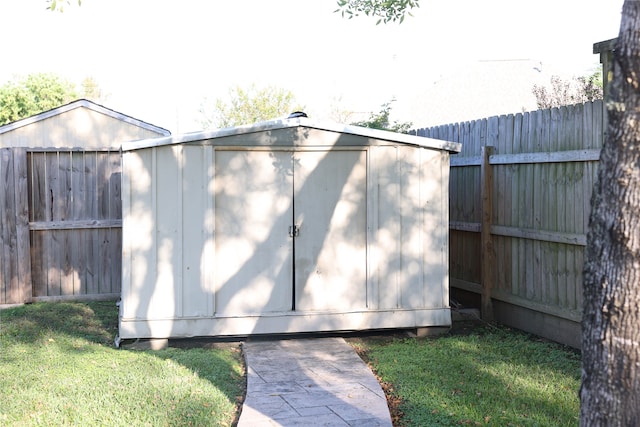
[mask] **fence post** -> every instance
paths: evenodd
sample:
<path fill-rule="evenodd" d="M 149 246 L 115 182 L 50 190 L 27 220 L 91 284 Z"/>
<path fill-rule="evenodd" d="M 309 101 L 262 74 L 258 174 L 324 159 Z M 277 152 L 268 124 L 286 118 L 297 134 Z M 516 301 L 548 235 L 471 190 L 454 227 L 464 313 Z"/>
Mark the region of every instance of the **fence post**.
<path fill-rule="evenodd" d="M 491 292 L 495 276 L 494 273 L 494 253 L 491 235 L 491 224 L 493 216 L 493 172 L 490 164 L 489 159 L 494 150 L 494 146 L 482 146 L 481 149 L 481 242 L 481 278 L 482 282 L 481 305 L 481 315 L 483 320 L 488 321 L 493 321 L 493 310 L 491 298 Z"/>
<path fill-rule="evenodd" d="M 593 54 L 600 54 L 600 62 L 602 65 L 603 99 L 602 103 L 603 109 L 603 124 L 602 128 L 603 138 L 607 131 L 608 123 L 608 114 L 606 106 L 610 94 L 609 91 L 609 84 L 613 77 L 613 56 L 618 38 L 611 39 L 596 43 L 593 44 Z"/>

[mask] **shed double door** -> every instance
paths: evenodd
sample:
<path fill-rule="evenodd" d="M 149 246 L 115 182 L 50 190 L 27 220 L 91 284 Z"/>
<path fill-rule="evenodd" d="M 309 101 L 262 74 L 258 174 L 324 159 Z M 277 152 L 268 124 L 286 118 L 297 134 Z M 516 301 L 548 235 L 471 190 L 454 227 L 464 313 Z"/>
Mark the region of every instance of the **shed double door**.
<path fill-rule="evenodd" d="M 217 315 L 242 315 L 297 311 L 303 312 L 356 310 L 366 307 L 366 150 L 299 151 L 219 150 L 215 156 L 215 302 Z"/>

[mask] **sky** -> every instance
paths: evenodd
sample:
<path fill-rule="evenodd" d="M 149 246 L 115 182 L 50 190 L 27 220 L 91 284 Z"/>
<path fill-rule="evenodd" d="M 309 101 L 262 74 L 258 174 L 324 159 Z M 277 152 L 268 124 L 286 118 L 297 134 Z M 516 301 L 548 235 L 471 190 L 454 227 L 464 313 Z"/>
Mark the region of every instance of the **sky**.
<path fill-rule="evenodd" d="M 47 11 L 45 0 L 13 0 L 2 3 L 0 26 L 0 84 L 34 72 L 54 72 L 78 84 L 91 75 L 108 96 L 102 105 L 177 133 L 200 130 L 200 105 L 207 99 L 227 98 L 231 87 L 275 86 L 292 92 L 310 117 L 323 121 L 335 119 L 335 111 L 378 112 L 381 105 L 394 99 L 392 114 L 397 121 L 410 121 L 419 128 L 427 119 L 416 115 L 416 94 L 443 78 L 466 79 L 465 72 L 477 61 L 533 60 L 568 76 L 590 74 L 600 62 L 592 52 L 593 43 L 617 37 L 623 0 L 420 0 L 420 7 L 401 24 L 375 24 L 376 20 L 368 17 L 345 19 L 335 12 L 336 0 L 84 0 L 79 8 L 74 0 L 62 13 Z M 423 102 L 446 103 L 446 98 Z"/>

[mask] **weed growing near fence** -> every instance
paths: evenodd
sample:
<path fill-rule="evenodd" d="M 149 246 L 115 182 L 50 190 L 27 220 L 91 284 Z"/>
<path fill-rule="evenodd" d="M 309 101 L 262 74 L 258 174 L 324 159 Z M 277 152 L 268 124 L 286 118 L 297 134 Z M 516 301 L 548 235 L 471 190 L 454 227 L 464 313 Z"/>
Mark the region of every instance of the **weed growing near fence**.
<path fill-rule="evenodd" d="M 40 303 L 0 311 L 0 402 L 0 425 L 99 425 L 122 426 L 153 425 L 206 425 L 229 426 L 235 418 L 237 399 L 242 395 L 243 375 L 239 351 L 231 346 L 225 349 L 171 349 L 160 351 L 131 351 L 114 349 L 113 342 L 117 329 L 117 308 L 113 301 L 82 303 Z"/>

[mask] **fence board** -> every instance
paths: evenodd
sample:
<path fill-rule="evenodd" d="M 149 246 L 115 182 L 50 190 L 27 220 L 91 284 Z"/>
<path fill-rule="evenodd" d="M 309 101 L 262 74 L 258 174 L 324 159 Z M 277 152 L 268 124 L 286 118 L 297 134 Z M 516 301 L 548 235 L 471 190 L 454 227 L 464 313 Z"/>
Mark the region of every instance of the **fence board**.
<path fill-rule="evenodd" d="M 45 221 L 47 212 L 45 204 L 46 196 L 45 175 L 46 171 L 45 158 L 44 153 L 29 153 L 29 159 L 28 163 L 29 167 L 28 175 L 29 179 L 29 221 Z M 31 258 L 32 292 L 34 296 L 42 295 L 46 295 L 47 275 L 47 271 L 44 265 L 44 257 L 42 256 L 44 249 L 44 234 L 31 232 Z"/>
<path fill-rule="evenodd" d="M 71 220 L 73 214 L 74 194 L 71 182 L 72 182 L 71 152 L 63 152 L 58 155 L 59 181 L 60 217 L 62 222 Z M 60 276 L 60 294 L 65 296 L 74 294 L 75 276 L 75 271 L 73 267 L 73 256 L 74 248 L 72 244 L 73 240 L 71 233 L 64 232 L 58 233 L 61 247 L 65 249 L 61 251 L 59 268 L 61 272 Z"/>
<path fill-rule="evenodd" d="M 13 188 L 13 157 L 11 151 L 3 148 L 0 152 L 0 171 L 2 178 L 2 186 L 0 189 L 0 239 L 2 252 L 0 254 L 2 258 L 0 266 L 0 272 L 1 290 L 0 299 L 4 302 L 13 302 L 12 295 L 12 288 L 15 286 L 16 262 L 12 248 L 12 239 L 15 228 L 13 209 L 12 186 Z"/>
<path fill-rule="evenodd" d="M 12 174 L 9 173 L 10 162 L 9 157 L 10 152 L 7 150 L 0 150 L 0 175 L 3 179 L 0 191 L 0 242 L 2 243 L 0 255 L 0 300 L 4 301 L 8 301 L 8 289 L 10 288 L 11 272 L 10 233 L 9 220 L 7 217 L 10 208 L 7 204 L 6 198 L 9 193 L 10 184 L 9 181 Z"/>
<path fill-rule="evenodd" d="M 520 263 L 519 244 L 518 239 L 508 239 L 509 246 L 506 250 L 510 252 L 511 257 L 510 261 L 511 267 L 510 276 L 507 278 L 508 282 L 503 284 L 501 288 L 505 293 L 513 293 L 514 287 L 518 283 L 520 271 Z M 510 220 L 509 224 L 512 228 L 517 225 L 519 220 L 519 213 L 518 209 L 519 203 L 519 195 L 518 191 L 519 185 L 519 169 L 511 165 L 510 186 L 508 190 L 511 194 L 510 204 L 505 208 L 510 209 Z M 513 127 L 510 154 L 520 151 L 519 145 L 522 137 L 522 122 L 523 118 L 520 112 L 513 117 Z"/>
<path fill-rule="evenodd" d="M 97 166 L 97 161 L 98 153 L 86 153 L 84 160 L 85 174 L 84 189 L 84 193 L 86 201 L 85 206 L 86 211 L 85 216 L 88 218 L 98 219 L 98 200 L 96 190 L 98 181 L 97 176 L 98 171 Z M 99 294 L 98 263 L 97 265 L 98 243 L 97 236 L 95 230 L 88 230 L 84 232 L 84 247 L 87 255 L 86 270 L 86 284 L 85 289 L 88 294 Z"/>
<path fill-rule="evenodd" d="M 481 168 L 481 177 L 482 181 L 481 192 L 482 205 L 481 232 L 482 249 L 480 254 L 482 264 L 481 268 L 482 276 L 482 301 L 481 312 L 483 320 L 489 321 L 493 321 L 493 311 L 491 299 L 491 292 L 497 278 L 496 273 L 496 251 L 491 236 L 491 224 L 494 219 L 493 212 L 494 174 L 492 168 L 489 163 L 489 157 L 496 145 L 482 146 L 482 156 L 483 160 Z"/>
<path fill-rule="evenodd" d="M 47 296 L 60 296 L 61 272 L 60 266 L 61 262 L 62 248 L 59 241 L 59 235 L 54 231 L 44 233 L 44 245 L 42 254 L 44 261 L 43 266 L 47 273 Z M 61 211 L 60 207 L 62 199 L 60 195 L 58 159 L 58 152 L 45 153 L 45 165 L 46 169 L 45 180 L 45 207 L 49 221 L 61 221 Z"/>
<path fill-rule="evenodd" d="M 70 173 L 71 177 L 72 196 L 71 205 L 72 208 L 71 213 L 66 223 L 76 223 L 81 220 L 85 220 L 85 206 L 87 202 L 86 197 L 85 184 L 84 161 L 85 153 L 74 151 L 70 153 L 71 159 L 71 169 Z M 84 231 L 79 230 L 74 233 L 66 233 L 70 235 L 71 255 L 71 263 L 74 267 L 75 273 L 74 280 L 73 295 L 81 295 L 86 293 L 86 281 L 87 271 L 86 264 L 87 260 L 84 248 Z"/>
<path fill-rule="evenodd" d="M 17 252 L 18 267 L 19 287 L 16 298 L 22 302 L 30 302 L 32 298 L 32 283 L 30 253 L 30 239 L 28 223 L 29 215 L 28 200 L 28 177 L 27 154 L 26 150 L 22 149 L 14 150 L 14 165 L 16 216 Z"/>

